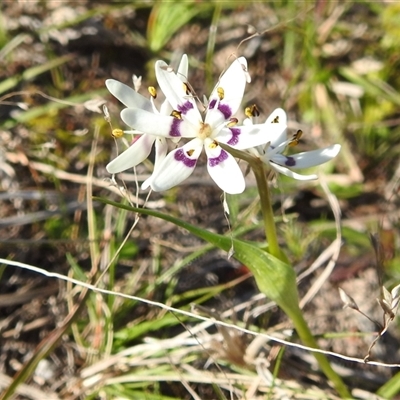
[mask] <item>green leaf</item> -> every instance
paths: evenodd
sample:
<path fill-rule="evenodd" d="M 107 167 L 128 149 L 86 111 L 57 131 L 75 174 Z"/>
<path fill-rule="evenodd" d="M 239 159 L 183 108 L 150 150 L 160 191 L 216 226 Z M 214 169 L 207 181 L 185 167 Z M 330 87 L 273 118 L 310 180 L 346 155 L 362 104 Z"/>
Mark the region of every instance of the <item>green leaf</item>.
<path fill-rule="evenodd" d="M 196 3 L 192 1 L 186 2 L 177 2 L 163 1 L 155 4 L 153 8 L 148 22 L 147 35 L 150 51 L 157 52 L 162 49 L 170 39 L 179 29 L 190 21 L 194 17 L 204 10 L 210 9 L 210 4 L 206 3 Z"/>
<path fill-rule="evenodd" d="M 381 387 L 377 392 L 378 395 L 385 399 L 391 399 L 397 394 L 400 392 L 400 372 L 398 372 Z"/>
<path fill-rule="evenodd" d="M 134 212 L 156 217 L 172 223 L 187 230 L 198 237 L 229 253 L 233 252 L 233 257 L 249 268 L 252 272 L 259 288 L 267 297 L 274 301 L 290 316 L 295 313 L 300 312 L 298 306 L 298 298 L 295 273 L 292 267 L 261 249 L 252 243 L 210 232 L 171 216 L 156 211 L 128 206 L 100 198 L 95 199 L 107 204 Z"/>

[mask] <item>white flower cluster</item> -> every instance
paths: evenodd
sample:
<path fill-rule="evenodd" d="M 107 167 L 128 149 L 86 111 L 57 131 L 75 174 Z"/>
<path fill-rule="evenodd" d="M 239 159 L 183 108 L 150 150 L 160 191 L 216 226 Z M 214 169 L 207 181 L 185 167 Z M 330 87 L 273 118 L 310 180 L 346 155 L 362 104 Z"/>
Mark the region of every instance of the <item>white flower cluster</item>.
<path fill-rule="evenodd" d="M 298 180 L 316 179 L 316 175 L 303 176 L 296 173 L 290 169 L 305 168 L 321 164 L 335 157 L 341 149 L 338 144 L 323 149 L 286 156 L 282 154 L 286 147 L 296 141 L 297 137 L 287 139 L 287 118 L 284 110 L 277 108 L 263 124 L 253 123 L 253 118 L 247 118 L 242 125 L 238 125 L 238 121 L 234 116 L 242 102 L 246 83 L 249 79 L 246 58 L 236 58 L 219 80 L 211 94 L 204 112 L 199 111 L 197 98 L 190 91 L 190 86 L 187 82 L 188 68 L 188 59 L 185 54 L 181 60 L 178 71 L 174 72 L 164 61 L 156 61 L 155 68 L 157 81 L 166 99 L 158 111 L 155 106 L 153 97 L 147 99 L 125 84 L 112 79 L 106 81 L 107 89 L 127 107 L 121 113 L 122 120 L 132 129 L 124 132 L 138 136 L 131 146 L 107 165 L 107 171 L 114 175 L 137 165 L 148 157 L 155 142 L 155 157 L 154 172 L 142 185 L 143 190 L 149 187 L 156 191 L 166 190 L 179 184 L 191 175 L 204 148 L 207 158 L 207 168 L 210 175 L 217 185 L 224 191 L 231 194 L 242 193 L 245 188 L 245 182 L 242 172 L 234 157 L 220 146 L 221 143 L 238 150 L 245 150 L 258 157 L 277 171 Z M 177 143 L 183 138 L 190 140 L 168 153 L 167 138 Z"/>

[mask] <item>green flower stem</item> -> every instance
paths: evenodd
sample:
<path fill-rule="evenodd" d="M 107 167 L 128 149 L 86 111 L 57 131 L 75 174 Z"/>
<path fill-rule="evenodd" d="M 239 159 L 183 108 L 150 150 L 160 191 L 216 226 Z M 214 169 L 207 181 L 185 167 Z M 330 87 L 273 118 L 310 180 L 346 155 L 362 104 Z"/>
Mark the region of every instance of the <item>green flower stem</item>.
<path fill-rule="evenodd" d="M 268 245 L 268 249 L 269 253 L 284 262 L 288 262 L 286 256 L 280 249 L 277 237 L 274 216 L 272 206 L 270 193 L 264 165 L 260 159 L 254 159 L 250 163 L 256 178 L 265 228 L 265 232 Z M 318 348 L 317 343 L 309 328 L 297 303 L 290 303 L 290 307 L 285 301 L 280 304 L 277 298 L 278 304 L 292 321 L 297 332 L 303 344 L 312 348 Z M 321 369 L 334 386 L 337 391 L 342 398 L 352 398 L 347 388 L 338 374 L 334 371 L 325 355 L 321 353 L 313 352 Z M 298 292 L 295 281 L 292 288 L 293 292 Z"/>
<path fill-rule="evenodd" d="M 278 243 L 272 206 L 270 198 L 269 188 L 265 170 L 264 164 L 260 159 L 242 151 L 234 149 L 224 144 L 219 143 L 220 146 L 234 156 L 247 162 L 252 169 L 255 175 L 259 193 L 266 237 L 268 245 L 268 252 L 272 255 L 284 262 L 288 262 L 286 255 L 281 250 Z"/>
<path fill-rule="evenodd" d="M 235 258 L 243 264 L 249 267 L 253 274 L 258 286 L 259 290 L 276 303 L 287 315 L 291 319 L 296 330 L 303 343 L 308 347 L 318 349 L 317 344 L 304 319 L 299 304 L 296 281 L 296 276 L 294 270 L 288 263 L 284 262 L 273 256 L 269 252 L 265 251 L 249 242 L 238 239 L 233 236 L 219 235 L 183 221 L 168 214 L 164 214 L 153 210 L 132 207 L 124 204 L 119 204 L 106 199 L 94 198 L 104 203 L 108 204 L 137 213 L 154 216 L 170 222 L 188 231 L 215 246 L 227 252 L 233 249 Z M 319 353 L 314 353 L 321 369 L 332 383 L 339 394 L 344 398 L 351 398 L 345 386 L 338 375 L 333 371 L 328 361 L 324 355 Z"/>
<path fill-rule="evenodd" d="M 251 163 L 251 166 L 256 179 L 260 199 L 260 203 L 264 222 L 265 233 L 268 245 L 268 249 L 269 253 L 282 261 L 287 262 L 286 256 L 282 253 L 278 242 L 274 217 L 268 183 L 264 166 L 264 164 L 259 158 L 254 158 Z"/>
<path fill-rule="evenodd" d="M 261 204 L 261 208 L 264 222 L 265 233 L 268 245 L 268 252 L 272 255 L 284 262 L 289 262 L 286 256 L 280 249 L 277 237 L 275 225 L 274 217 L 268 183 L 264 164 L 260 159 L 242 151 L 234 149 L 224 144 L 220 143 L 218 144 L 232 155 L 247 162 L 252 169 L 256 179 Z"/>
<path fill-rule="evenodd" d="M 307 324 L 299 307 L 296 309 L 292 308 L 288 309 L 284 309 L 285 312 L 292 321 L 298 335 L 305 346 L 317 349 L 319 348 L 317 343 Z M 326 356 L 322 353 L 314 352 L 313 354 L 326 377 L 331 381 L 338 394 L 344 399 L 351 399 L 353 398 L 340 376 L 335 372 Z"/>
<path fill-rule="evenodd" d="M 304 345 L 311 348 L 318 349 L 318 345 L 307 324 L 299 305 L 295 273 L 286 256 L 281 250 L 278 242 L 269 188 L 264 165 L 260 159 L 242 151 L 237 150 L 220 143 L 221 147 L 236 157 L 246 161 L 252 169 L 256 178 L 265 228 L 266 239 L 268 243 L 268 253 L 258 248 L 253 248 L 248 244 L 234 241 L 236 258 L 251 269 L 256 280 L 259 290 L 276 303 L 286 314 L 290 318 L 299 337 Z M 334 371 L 325 355 L 314 351 L 315 357 L 321 369 L 325 375 L 332 383 L 338 394 L 345 399 L 351 399 L 352 397 L 339 375 Z M 221 248 L 228 249 L 233 245 L 229 243 L 222 243 L 224 239 L 213 240 L 210 233 L 203 234 L 188 226 L 185 228 Z"/>

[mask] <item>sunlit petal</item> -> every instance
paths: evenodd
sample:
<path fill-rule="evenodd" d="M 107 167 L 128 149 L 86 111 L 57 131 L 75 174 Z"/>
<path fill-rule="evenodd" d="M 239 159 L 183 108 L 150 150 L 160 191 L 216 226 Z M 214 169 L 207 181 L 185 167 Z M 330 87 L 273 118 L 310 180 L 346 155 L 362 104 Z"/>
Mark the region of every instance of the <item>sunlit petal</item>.
<path fill-rule="evenodd" d="M 214 88 L 209 98 L 209 109 L 213 108 L 216 106 L 227 116 L 226 119 L 230 118 L 235 113 L 236 113 L 241 104 L 247 79 L 247 60 L 243 57 L 234 60 L 232 63 L 222 76 Z M 218 92 L 219 87 L 223 89 L 223 96 Z M 230 115 L 227 115 L 229 111 Z"/>
<path fill-rule="evenodd" d="M 303 168 L 307 168 L 319 165 L 327 162 L 337 156 L 341 149 L 341 145 L 337 144 L 321 149 L 304 152 L 292 155 L 291 157 L 295 160 L 295 164 L 292 168 L 298 169 Z"/>
<path fill-rule="evenodd" d="M 164 100 L 160 107 L 160 108 L 159 114 L 166 116 L 170 116 L 173 110 L 172 106 L 170 104 L 167 99 L 165 100 Z"/>
<path fill-rule="evenodd" d="M 188 78 L 188 58 L 186 54 L 184 54 L 181 59 L 178 69 L 177 74 L 178 77 L 181 81 L 186 83 Z"/>
<path fill-rule="evenodd" d="M 154 174 L 158 169 L 165 158 L 168 150 L 168 145 L 166 139 L 162 137 L 157 137 L 155 141 L 155 159 L 153 173 L 151 176 L 142 183 L 141 188 L 143 190 L 145 190 L 150 186 L 154 176 Z"/>
<path fill-rule="evenodd" d="M 213 127 L 213 136 L 216 136 L 221 128 L 223 128 L 225 124 L 226 126 L 227 119 L 221 111 L 216 108 L 212 109 L 209 109 L 206 114 L 204 122 L 209 125 Z M 231 115 L 231 112 L 228 114 Z"/>
<path fill-rule="evenodd" d="M 127 108 L 121 112 L 121 119 L 128 125 L 139 131 L 144 132 L 148 134 L 172 138 L 187 137 L 192 137 L 196 136 L 196 132 L 191 124 L 181 119 L 179 119 L 169 116 L 159 115 L 141 110 Z"/>
<path fill-rule="evenodd" d="M 124 171 L 137 165 L 146 159 L 149 155 L 153 144 L 155 140 L 155 136 L 149 135 L 141 135 L 130 147 L 118 156 L 106 166 L 107 171 L 112 174 L 115 174 Z"/>
<path fill-rule="evenodd" d="M 167 190 L 179 184 L 190 176 L 194 170 L 199 156 L 200 156 L 203 146 L 202 142 L 198 139 L 194 139 L 182 147 L 171 151 L 163 160 L 155 172 L 151 182 L 151 186 L 154 191 L 162 191 Z"/>
<path fill-rule="evenodd" d="M 319 149 L 286 156 L 281 154 L 274 155 L 271 159 L 274 162 L 279 164 L 283 166 L 289 167 L 293 169 L 299 169 L 313 167 L 324 163 L 329 161 L 335 157 L 339 153 L 341 146 L 337 144 L 321 149 Z"/>
<path fill-rule="evenodd" d="M 318 176 L 314 174 L 312 175 L 302 175 L 294 172 L 287 168 L 272 162 L 270 165 L 273 169 L 282 174 L 294 179 L 302 181 L 314 180 L 318 178 Z"/>
<path fill-rule="evenodd" d="M 266 142 L 270 142 L 271 147 L 275 148 L 287 140 L 287 134 L 286 130 L 287 126 L 287 116 L 285 111 L 281 108 L 276 108 L 270 115 L 264 123 L 266 127 L 267 138 Z"/>
<path fill-rule="evenodd" d="M 249 124 L 250 125 L 235 126 L 231 128 L 224 128 L 218 133 L 217 140 L 239 150 L 247 149 L 264 144 L 268 143 L 270 138 L 279 137 L 286 127 L 279 124 L 270 124 L 272 125 L 259 124 L 255 125 Z"/>
<path fill-rule="evenodd" d="M 173 109 L 178 111 L 187 117 L 191 121 L 198 121 L 202 119 L 193 96 L 186 93 L 186 86 L 182 81 L 168 66 L 165 62 L 160 60 L 156 62 L 155 70 L 158 83 L 161 89 L 173 108 Z"/>
<path fill-rule="evenodd" d="M 211 177 L 222 190 L 230 194 L 242 193 L 245 188 L 245 181 L 241 170 L 233 156 L 224 150 L 219 146 L 214 146 L 216 145 L 210 140 L 205 142 L 205 150 L 208 158 L 207 169 Z"/>
<path fill-rule="evenodd" d="M 116 80 L 112 79 L 107 79 L 105 83 L 106 83 L 107 88 L 110 92 L 115 97 L 120 101 L 126 106 L 130 108 L 137 108 L 152 112 L 153 108 L 150 101 L 138 93 L 130 87 Z"/>

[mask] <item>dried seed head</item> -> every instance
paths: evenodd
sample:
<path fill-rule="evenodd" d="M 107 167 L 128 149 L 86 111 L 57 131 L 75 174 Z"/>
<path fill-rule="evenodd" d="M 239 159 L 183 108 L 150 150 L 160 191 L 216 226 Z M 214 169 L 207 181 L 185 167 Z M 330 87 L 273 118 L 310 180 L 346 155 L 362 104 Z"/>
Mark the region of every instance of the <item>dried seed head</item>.
<path fill-rule="evenodd" d="M 357 310 L 359 310 L 359 308 L 355 301 L 351 296 L 347 295 L 343 289 L 339 288 L 339 292 L 340 296 L 341 299 L 344 304 L 343 308 L 351 308 Z"/>

